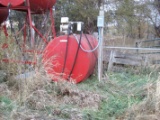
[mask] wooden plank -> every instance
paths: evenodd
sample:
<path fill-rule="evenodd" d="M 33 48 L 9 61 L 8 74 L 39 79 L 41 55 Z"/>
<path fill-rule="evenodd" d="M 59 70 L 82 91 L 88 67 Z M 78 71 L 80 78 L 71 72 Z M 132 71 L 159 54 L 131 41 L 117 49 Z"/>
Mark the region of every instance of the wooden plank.
<path fill-rule="evenodd" d="M 116 58 L 117 59 L 113 59 L 113 63 L 126 65 L 139 66 L 143 65 L 140 63 L 142 62 L 132 60 L 132 61 L 128 59 Z"/>
<path fill-rule="evenodd" d="M 145 40 L 141 41 L 141 40 L 136 41 L 136 43 L 148 42 L 159 41 L 160 39 L 160 38 L 154 38 L 156 39 L 149 40 Z"/>
<path fill-rule="evenodd" d="M 113 51 L 111 51 L 110 56 L 108 67 L 108 71 L 111 71 L 113 66 L 113 62 L 114 60 L 115 62 L 114 57 L 115 52 Z"/>
<path fill-rule="evenodd" d="M 147 54 L 149 55 L 150 54 L 160 54 L 160 52 L 148 52 L 144 53 L 145 52 L 141 53 L 138 54 Z"/>
<path fill-rule="evenodd" d="M 147 57 L 135 55 L 133 54 L 127 54 L 129 53 L 125 54 L 120 52 L 111 51 L 110 56 L 108 67 L 108 71 L 111 71 L 113 67 L 114 63 L 117 64 L 125 65 L 134 66 L 140 66 L 145 65 L 143 66 L 147 65 L 148 61 Z"/>
<path fill-rule="evenodd" d="M 118 52 L 115 53 L 115 58 L 120 58 L 127 59 L 140 61 L 143 60 L 143 57 L 138 55 L 130 54 L 125 54 Z"/>
<path fill-rule="evenodd" d="M 152 64 L 160 64 L 160 60 L 154 60 L 153 59 Z"/>
<path fill-rule="evenodd" d="M 107 62 L 108 63 L 110 59 L 110 57 L 111 51 L 104 50 L 103 53 L 103 61 Z"/>

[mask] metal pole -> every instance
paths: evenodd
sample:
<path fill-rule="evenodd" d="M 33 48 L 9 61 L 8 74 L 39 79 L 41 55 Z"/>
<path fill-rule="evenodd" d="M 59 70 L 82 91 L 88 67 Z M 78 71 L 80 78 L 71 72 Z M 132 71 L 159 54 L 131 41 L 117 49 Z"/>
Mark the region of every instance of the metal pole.
<path fill-rule="evenodd" d="M 98 18 L 98 23 L 99 21 L 98 25 L 99 29 L 98 27 L 99 31 L 99 40 L 101 41 L 99 46 L 98 57 L 98 80 L 101 81 L 102 80 L 103 70 L 103 43 L 104 29 L 104 5 L 102 4 L 100 8 L 99 14 L 100 18 L 99 20 Z"/>
<path fill-rule="evenodd" d="M 30 4 L 29 0 L 26 0 L 27 4 L 27 10 L 28 14 L 27 12 L 28 16 L 29 24 L 31 37 L 31 47 L 34 48 L 34 44 L 35 40 L 34 42 L 34 36 L 32 31 L 33 31 L 32 17 L 31 16 Z"/>
<path fill-rule="evenodd" d="M 52 8 L 51 7 L 50 11 L 50 15 L 51 23 L 52 35 L 54 35 L 54 39 L 56 36 L 55 23 L 54 21 L 53 12 Z"/>

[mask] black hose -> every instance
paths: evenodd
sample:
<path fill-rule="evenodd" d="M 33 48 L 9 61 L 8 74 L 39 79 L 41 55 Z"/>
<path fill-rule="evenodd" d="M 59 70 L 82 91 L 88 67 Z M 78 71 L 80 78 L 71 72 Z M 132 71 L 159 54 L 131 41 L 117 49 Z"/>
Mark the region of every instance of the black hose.
<path fill-rule="evenodd" d="M 71 31 L 70 33 L 71 29 L 71 24 L 69 24 L 67 34 L 67 40 L 65 54 L 64 61 L 62 70 L 61 75 L 61 77 L 63 77 L 64 69 L 65 71 L 66 62 L 68 51 L 68 46 L 69 38 Z"/>
<path fill-rule="evenodd" d="M 77 59 L 80 47 L 82 38 L 83 30 L 83 24 L 82 26 L 82 31 L 81 29 L 80 39 L 78 45 L 78 46 L 74 60 L 72 67 L 72 68 L 68 77 L 68 81 L 69 80 L 74 69 Z"/>

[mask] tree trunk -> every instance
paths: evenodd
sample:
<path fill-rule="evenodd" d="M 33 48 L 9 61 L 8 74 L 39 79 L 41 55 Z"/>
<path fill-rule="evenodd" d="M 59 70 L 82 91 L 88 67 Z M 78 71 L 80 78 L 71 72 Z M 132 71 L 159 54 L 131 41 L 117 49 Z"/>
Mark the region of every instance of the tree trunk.
<path fill-rule="evenodd" d="M 160 0 L 155 0 L 155 5 L 157 9 L 158 13 L 159 11 L 159 17 L 160 15 Z M 155 30 L 158 37 L 160 37 L 160 25 L 156 26 L 155 25 Z"/>

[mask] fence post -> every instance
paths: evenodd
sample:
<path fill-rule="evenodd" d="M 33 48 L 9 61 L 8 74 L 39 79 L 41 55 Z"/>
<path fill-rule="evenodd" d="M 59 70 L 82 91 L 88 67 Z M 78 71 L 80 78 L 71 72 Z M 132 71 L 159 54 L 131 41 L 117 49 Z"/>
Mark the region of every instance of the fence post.
<path fill-rule="evenodd" d="M 111 51 L 110 56 L 109 62 L 108 65 L 108 71 L 110 72 L 112 70 L 114 57 L 115 57 L 115 51 Z"/>
<path fill-rule="evenodd" d="M 100 82 L 102 80 L 103 70 L 103 43 L 104 29 L 104 7 L 103 3 L 100 9 L 98 18 L 97 23 L 98 30 L 99 34 L 99 42 L 100 40 L 98 55 L 98 78 Z"/>
<path fill-rule="evenodd" d="M 138 42 L 136 42 L 136 48 L 140 47 L 138 46 Z M 139 52 L 138 48 L 136 51 L 137 55 Z"/>

